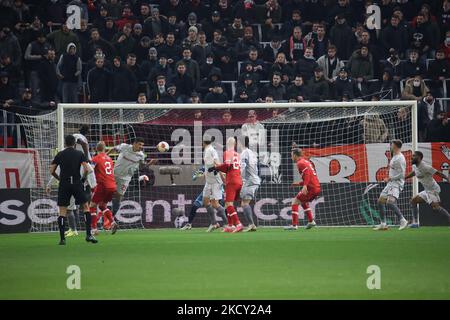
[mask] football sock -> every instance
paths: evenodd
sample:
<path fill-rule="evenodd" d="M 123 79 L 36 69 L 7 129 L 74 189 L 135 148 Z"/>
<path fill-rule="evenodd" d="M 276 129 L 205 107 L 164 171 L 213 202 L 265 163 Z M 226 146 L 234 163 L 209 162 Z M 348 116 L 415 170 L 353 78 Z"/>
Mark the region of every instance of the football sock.
<path fill-rule="evenodd" d="M 381 223 L 386 223 L 386 204 L 384 203 L 378 202 L 378 208 L 379 210 Z"/>
<path fill-rule="evenodd" d="M 293 226 L 297 226 L 298 224 L 298 208 L 299 208 L 298 204 L 293 204 L 292 207 L 291 211 L 292 219 L 292 224 Z"/>
<path fill-rule="evenodd" d="M 65 240 L 65 235 L 64 237 L 65 229 L 65 217 L 61 216 L 58 216 L 57 220 L 58 224 L 59 232 L 60 236 L 60 240 Z"/>
<path fill-rule="evenodd" d="M 228 221 L 227 215 L 223 206 L 219 205 L 216 209 L 217 210 L 217 214 L 221 219 L 222 217 L 223 224 L 227 223 L 224 221 Z"/>
<path fill-rule="evenodd" d="M 418 216 L 419 212 L 417 204 L 411 204 L 412 211 L 413 217 L 413 223 L 418 223 L 419 219 L 418 221 Z"/>
<path fill-rule="evenodd" d="M 92 236 L 91 235 L 91 214 L 88 210 L 88 212 L 84 212 L 85 221 L 86 231 L 86 237 Z"/>
<path fill-rule="evenodd" d="M 69 226 L 69 228 L 75 231 L 77 230 L 76 222 L 75 217 L 74 211 L 69 209 L 67 217 Z"/>
<path fill-rule="evenodd" d="M 97 224 L 99 217 L 97 214 L 97 209 L 95 207 L 91 207 L 90 209 L 91 221 L 91 225 L 92 229 L 97 229 Z"/>
<path fill-rule="evenodd" d="M 208 214 L 210 218 L 210 223 L 212 224 L 216 224 L 215 212 L 214 208 L 210 205 L 206 208 Z"/>
<path fill-rule="evenodd" d="M 250 205 L 248 204 L 246 204 L 243 208 L 244 214 L 249 224 L 254 224 L 253 217 L 252 209 Z"/>
<path fill-rule="evenodd" d="M 391 209 L 397 216 L 400 220 L 404 218 L 401 212 L 399 207 L 394 203 L 388 203 L 387 206 L 387 208 Z"/>
<path fill-rule="evenodd" d="M 449 222 L 450 222 L 450 213 L 444 208 L 440 206 L 436 209 L 434 209 L 438 212 L 446 216 Z"/>
<path fill-rule="evenodd" d="M 231 222 L 232 225 L 236 225 L 240 224 L 240 222 L 237 213 L 236 209 L 232 205 L 227 207 L 227 212 L 230 218 Z"/>
<path fill-rule="evenodd" d="M 303 208 L 305 213 L 307 216 L 307 218 L 308 222 L 312 222 L 314 220 L 312 212 L 312 210 L 309 206 L 309 203 L 302 203 L 302 208 Z"/>
<path fill-rule="evenodd" d="M 112 213 L 110 209 L 109 208 L 105 208 L 107 209 L 103 210 L 103 219 L 107 219 L 111 224 L 114 221 Z"/>
<path fill-rule="evenodd" d="M 201 204 L 199 207 L 198 204 L 194 202 L 194 203 L 191 208 L 190 211 L 188 219 L 188 223 L 191 224 L 192 224 L 193 221 L 196 215 L 196 211 L 200 208 Z"/>

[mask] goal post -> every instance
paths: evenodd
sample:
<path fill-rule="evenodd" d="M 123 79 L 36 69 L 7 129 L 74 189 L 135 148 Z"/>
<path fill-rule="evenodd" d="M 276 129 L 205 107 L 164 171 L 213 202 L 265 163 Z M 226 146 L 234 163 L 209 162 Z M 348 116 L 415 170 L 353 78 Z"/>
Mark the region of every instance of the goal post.
<path fill-rule="evenodd" d="M 329 226 L 362 226 L 371 225 L 378 222 L 376 199 L 383 186 L 382 179 L 387 172 L 389 140 L 400 139 L 404 142 L 409 169 L 411 152 L 417 150 L 417 101 L 355 101 L 348 102 L 289 103 L 166 104 L 106 103 L 102 104 L 59 104 L 57 111 L 43 116 L 22 116 L 29 147 L 40 150 L 40 166 L 46 171 L 56 151 L 64 149 L 64 135 L 76 133 L 83 124 L 89 125 L 90 131 L 87 137 L 92 151 L 98 141 L 104 140 L 108 147 L 121 143 L 132 143 L 135 137 L 144 137 L 146 158 L 156 158 L 160 161 L 148 174 L 154 175 L 153 186 L 143 186 L 135 177 L 121 208 L 122 228 L 171 227 L 177 215 L 171 211 L 188 213 L 193 202 L 202 189 L 203 180 L 192 181 L 192 172 L 202 166 L 202 138 L 205 133 L 215 138 L 215 147 L 221 157 L 227 137 L 250 135 L 251 146 L 258 155 L 258 163 L 262 182 L 253 205 L 255 217 L 260 226 L 281 226 L 290 223 L 290 199 L 299 191 L 289 185 L 299 178 L 290 156 L 292 141 L 301 147 L 315 166 L 323 187 L 323 194 L 312 205 L 318 224 Z M 418 192 L 417 178 L 408 183 L 398 203 L 407 216 L 412 216 L 408 205 L 410 197 Z M 43 223 L 33 223 L 32 230 L 56 230 L 54 207 L 51 212 L 38 211 Z M 194 226 L 204 226 L 209 222 L 203 208 L 198 210 Z M 170 152 L 160 153 L 155 149 L 159 141 L 167 141 L 170 146 Z M 179 167 L 176 176 L 162 173 L 161 167 Z M 47 198 L 41 190 L 32 190 L 32 199 Z M 257 117 L 256 125 L 248 115 L 250 110 L 254 110 Z M 394 215 L 389 213 L 390 224 L 398 224 Z"/>

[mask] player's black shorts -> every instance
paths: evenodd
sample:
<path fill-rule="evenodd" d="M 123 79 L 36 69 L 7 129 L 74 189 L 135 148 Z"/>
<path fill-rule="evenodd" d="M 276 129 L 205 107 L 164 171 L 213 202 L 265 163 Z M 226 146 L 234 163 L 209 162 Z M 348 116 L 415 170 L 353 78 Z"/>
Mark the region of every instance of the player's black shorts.
<path fill-rule="evenodd" d="M 70 199 L 72 195 L 75 200 L 75 204 L 78 205 L 88 202 L 90 197 L 90 188 L 89 191 L 89 195 L 86 191 L 84 186 L 81 182 L 77 182 L 73 184 L 69 183 L 65 183 L 61 182 L 59 186 L 58 193 L 58 200 L 57 202 L 58 206 L 67 207 L 70 203 Z"/>

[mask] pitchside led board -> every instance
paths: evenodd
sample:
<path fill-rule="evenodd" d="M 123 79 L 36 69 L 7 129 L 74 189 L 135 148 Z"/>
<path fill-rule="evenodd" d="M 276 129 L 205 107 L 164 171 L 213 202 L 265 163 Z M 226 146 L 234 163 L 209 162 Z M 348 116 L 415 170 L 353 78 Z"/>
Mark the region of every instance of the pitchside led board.
<path fill-rule="evenodd" d="M 389 158 L 388 144 L 368 144 L 366 145 L 351 145 L 344 147 L 305 148 L 304 151 L 314 164 L 319 178 L 323 185 L 322 195 L 312 204 L 317 223 L 329 221 L 329 216 L 351 211 L 358 217 L 353 221 L 333 219 L 336 223 L 370 225 L 377 222 L 377 214 L 374 204 L 383 184 L 376 186 L 386 175 Z M 37 161 L 36 150 L 0 150 L 0 184 L 2 191 L 0 195 L 0 232 L 28 232 L 31 224 L 49 223 L 52 218 L 56 219 L 56 200 L 45 197 L 30 202 L 30 188 L 41 189 L 45 183 L 39 179 L 41 167 Z M 173 222 L 176 216 L 172 214 L 172 209 L 179 208 L 187 212 L 193 201 L 202 189 L 202 184 L 182 176 L 175 178 L 176 185 L 171 185 L 155 169 L 155 184 L 142 189 L 140 201 L 129 200 L 124 202 L 118 216 L 124 224 L 142 222 L 145 228 L 173 227 Z M 296 180 L 298 174 L 289 159 L 289 147 L 285 150 L 281 149 L 278 157 L 270 156 L 266 168 L 261 167 L 262 185 L 257 195 L 257 200 L 254 205 L 254 212 L 259 223 L 270 222 L 272 226 L 278 221 L 282 224 L 290 219 L 290 201 L 293 191 L 289 186 L 293 175 Z M 448 175 L 450 159 L 450 143 L 420 143 L 419 148 L 424 154 L 424 160 L 428 162 Z M 445 219 L 436 214 L 427 206 L 421 206 L 421 225 L 446 225 Z M 346 198 L 344 202 L 334 196 L 342 189 L 344 183 L 346 190 L 363 195 L 368 185 L 374 185 L 371 196 Z M 444 206 L 450 207 L 450 185 L 437 178 L 442 188 L 442 199 Z M 411 170 L 410 162 L 412 153 L 409 146 L 405 144 L 404 151 L 408 165 L 407 171 Z M 43 219 L 41 213 L 54 212 L 54 217 Z M 207 220 L 199 220 L 198 226 L 206 226 Z M 192 166 L 186 165 L 188 172 L 192 172 Z M 406 190 L 410 191 L 411 183 L 407 183 Z M 30 185 L 31 181 L 36 181 L 36 185 Z"/>

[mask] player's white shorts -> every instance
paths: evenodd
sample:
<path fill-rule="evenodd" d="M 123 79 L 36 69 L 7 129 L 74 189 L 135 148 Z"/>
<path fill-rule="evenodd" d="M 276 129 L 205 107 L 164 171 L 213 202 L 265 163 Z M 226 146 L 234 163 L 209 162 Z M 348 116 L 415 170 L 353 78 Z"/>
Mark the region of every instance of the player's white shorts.
<path fill-rule="evenodd" d="M 115 176 L 115 178 L 117 189 L 117 193 L 121 195 L 122 196 L 125 194 L 130 183 L 131 179 L 126 178 L 126 179 Z"/>
<path fill-rule="evenodd" d="M 427 204 L 435 203 L 439 203 L 440 201 L 440 197 L 438 192 L 429 191 L 425 191 L 425 190 L 419 193 L 418 192 L 418 196 L 424 200 Z"/>
<path fill-rule="evenodd" d="M 255 199 L 255 195 L 259 187 L 259 185 L 246 185 L 244 184 L 241 190 L 240 194 L 240 198 L 244 200 L 253 200 Z"/>
<path fill-rule="evenodd" d="M 208 183 L 206 183 L 203 190 L 203 195 L 204 199 L 206 197 L 210 199 L 211 200 L 221 200 L 223 195 L 223 193 L 222 184 L 216 183 L 212 184 Z"/>
<path fill-rule="evenodd" d="M 388 183 L 381 193 L 380 196 L 381 197 L 387 198 L 389 196 L 393 197 L 396 199 L 398 199 L 401 191 L 400 187 L 392 184 L 393 183 Z"/>

